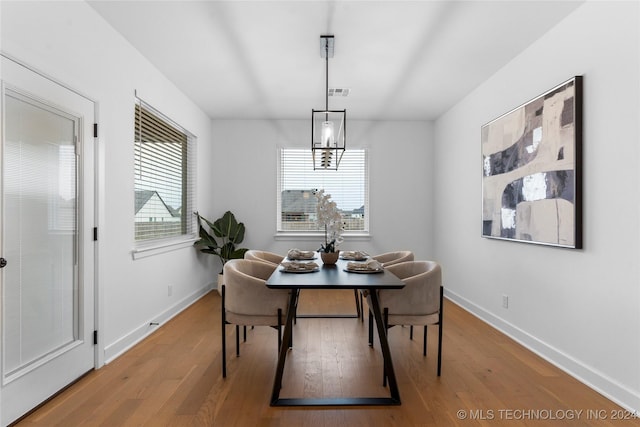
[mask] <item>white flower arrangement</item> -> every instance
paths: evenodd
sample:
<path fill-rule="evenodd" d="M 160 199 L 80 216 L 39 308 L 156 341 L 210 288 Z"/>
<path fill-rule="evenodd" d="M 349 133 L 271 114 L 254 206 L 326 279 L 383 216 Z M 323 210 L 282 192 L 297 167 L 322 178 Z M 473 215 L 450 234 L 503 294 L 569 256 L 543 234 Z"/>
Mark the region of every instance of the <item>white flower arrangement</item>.
<path fill-rule="evenodd" d="M 317 205 L 316 209 L 317 215 L 317 223 L 320 227 L 324 226 L 325 236 L 325 241 L 318 250 L 327 253 L 331 253 L 335 252 L 337 246 L 343 241 L 342 232 L 344 231 L 343 218 L 337 207 L 336 203 L 331 200 L 331 194 L 324 194 L 324 189 L 313 192 L 317 200 Z"/>

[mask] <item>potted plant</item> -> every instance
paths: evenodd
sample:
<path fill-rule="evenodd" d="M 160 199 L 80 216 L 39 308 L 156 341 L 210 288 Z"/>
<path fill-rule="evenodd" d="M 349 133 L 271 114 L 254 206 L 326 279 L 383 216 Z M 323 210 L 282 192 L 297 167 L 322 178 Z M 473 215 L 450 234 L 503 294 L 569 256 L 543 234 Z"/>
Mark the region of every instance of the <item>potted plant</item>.
<path fill-rule="evenodd" d="M 212 254 L 218 256 L 222 264 L 222 267 L 218 277 L 218 290 L 222 282 L 222 274 L 224 266 L 229 259 L 239 259 L 243 258 L 247 248 L 238 248 L 235 246 L 243 241 L 245 232 L 245 225 L 241 222 L 239 223 L 232 212 L 226 211 L 223 216 L 212 222 L 195 212 L 198 217 L 199 231 L 199 235 L 200 239 L 193 244 L 199 246 L 201 252 Z M 208 226 L 209 230 L 204 227 L 202 220 Z"/>
<path fill-rule="evenodd" d="M 316 209 L 317 217 L 316 221 L 319 227 L 324 228 L 324 242 L 318 250 L 320 253 L 324 264 L 335 264 L 339 255 L 339 251 L 336 251 L 337 246 L 343 241 L 342 234 L 344 228 L 342 215 L 339 211 L 335 202 L 331 200 L 331 194 L 324 194 L 324 190 L 322 189 L 314 192 L 317 202 Z"/>

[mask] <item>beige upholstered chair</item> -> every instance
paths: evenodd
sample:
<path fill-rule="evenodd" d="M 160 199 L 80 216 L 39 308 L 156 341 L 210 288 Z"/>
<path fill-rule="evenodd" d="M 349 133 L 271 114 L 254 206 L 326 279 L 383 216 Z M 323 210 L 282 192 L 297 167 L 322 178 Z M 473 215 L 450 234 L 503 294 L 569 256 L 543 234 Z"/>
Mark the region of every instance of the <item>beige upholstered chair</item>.
<path fill-rule="evenodd" d="M 387 329 L 395 325 L 424 325 L 423 340 L 423 355 L 426 355 L 427 325 L 439 325 L 437 368 L 437 376 L 441 375 L 442 330 L 443 326 L 443 291 L 440 265 L 433 261 L 410 261 L 392 265 L 384 268 L 398 277 L 405 283 L 405 287 L 399 290 L 379 290 L 378 295 L 384 323 Z M 369 344 L 373 346 L 373 317 L 370 311 L 369 316 Z M 371 307 L 371 297 L 370 294 L 367 298 Z"/>
<path fill-rule="evenodd" d="M 414 261 L 414 256 L 413 252 L 405 250 L 406 251 L 401 251 L 389 252 L 377 255 L 372 256 L 372 258 L 383 264 L 383 267 L 387 267 L 391 265 L 403 262 L 410 261 Z"/>
<path fill-rule="evenodd" d="M 280 263 L 284 258 L 280 255 L 271 252 L 255 250 L 252 249 L 245 252 L 244 259 L 267 262 L 276 266 L 280 264 Z M 246 325 L 243 327 L 244 341 L 246 341 L 247 333 L 247 327 Z M 218 292 L 221 293 L 220 286 L 219 287 Z"/>
<path fill-rule="evenodd" d="M 399 251 L 389 252 L 377 255 L 370 257 L 381 263 L 383 267 L 387 267 L 391 265 L 396 264 L 401 262 L 412 261 L 414 260 L 414 255 L 412 251 L 405 250 Z M 360 303 L 359 301 L 360 308 L 358 314 L 361 314 L 362 316 L 361 320 L 364 321 L 363 296 L 367 297 L 366 296 L 366 292 L 360 292 Z"/>
<path fill-rule="evenodd" d="M 259 250 L 255 250 L 251 249 L 244 253 L 244 259 L 261 261 L 268 262 L 273 264 L 278 265 L 284 260 L 284 256 L 271 252 L 263 251 Z"/>
<path fill-rule="evenodd" d="M 272 264 L 276 267 L 280 265 L 281 262 L 285 260 L 286 257 L 272 252 L 257 250 L 248 250 L 244 255 L 244 259 L 261 261 L 266 262 Z M 299 295 L 296 295 L 296 309 L 297 305 Z"/>
<path fill-rule="evenodd" d="M 281 328 L 284 323 L 289 299 L 289 290 L 273 290 L 266 287 L 265 282 L 277 267 L 273 264 L 260 261 L 241 259 L 235 259 L 227 262 L 224 267 L 224 274 L 225 282 L 222 288 L 222 375 L 226 378 L 226 324 L 236 324 L 236 354 L 239 355 L 239 325 L 248 326 L 270 326 L 278 329 L 278 350 L 281 344 Z"/>

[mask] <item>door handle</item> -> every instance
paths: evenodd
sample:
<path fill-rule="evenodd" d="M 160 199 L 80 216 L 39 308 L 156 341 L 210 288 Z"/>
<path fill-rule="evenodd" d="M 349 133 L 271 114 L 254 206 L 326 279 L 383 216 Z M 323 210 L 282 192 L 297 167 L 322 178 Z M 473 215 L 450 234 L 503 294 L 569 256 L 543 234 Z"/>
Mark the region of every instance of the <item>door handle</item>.
<path fill-rule="evenodd" d="M 4 258 L 0 257 L 0 268 L 4 268 L 7 264 L 7 260 Z"/>

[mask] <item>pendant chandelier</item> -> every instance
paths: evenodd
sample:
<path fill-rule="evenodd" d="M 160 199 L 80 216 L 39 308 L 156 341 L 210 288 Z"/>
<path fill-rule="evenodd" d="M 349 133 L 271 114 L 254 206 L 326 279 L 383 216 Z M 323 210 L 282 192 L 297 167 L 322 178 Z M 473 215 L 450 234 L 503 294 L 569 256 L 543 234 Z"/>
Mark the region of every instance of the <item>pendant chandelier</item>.
<path fill-rule="evenodd" d="M 326 66 L 325 109 L 321 110 L 312 109 L 312 139 L 311 143 L 313 164 L 314 170 L 320 169 L 337 170 L 346 146 L 346 110 L 329 110 L 328 101 L 329 94 L 328 77 L 328 59 L 334 55 L 334 35 L 320 35 L 321 57 L 325 58 Z"/>

